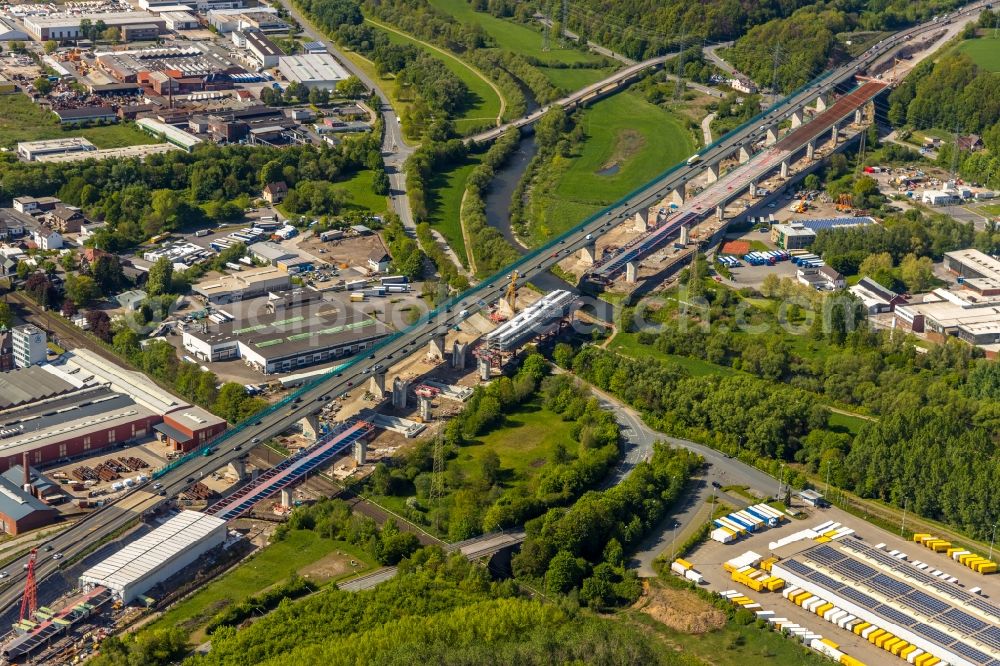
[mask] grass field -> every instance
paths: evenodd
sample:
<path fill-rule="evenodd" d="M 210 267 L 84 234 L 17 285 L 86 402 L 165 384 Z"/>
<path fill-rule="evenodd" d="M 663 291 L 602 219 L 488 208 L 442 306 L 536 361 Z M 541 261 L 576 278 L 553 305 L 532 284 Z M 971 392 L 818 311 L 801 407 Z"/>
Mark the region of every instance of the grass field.
<path fill-rule="evenodd" d="M 1000 72 L 1000 38 L 993 36 L 994 32 L 990 30 L 990 35 L 962 41 L 958 47 L 958 51 L 968 54 L 977 65 L 991 72 Z"/>
<path fill-rule="evenodd" d="M 31 141 L 81 136 L 86 138 L 99 148 L 112 148 L 155 143 L 156 139 L 140 130 L 130 123 L 84 128 L 72 128 L 64 131 L 53 114 L 40 108 L 24 95 L 20 94 L 0 95 L 0 146 L 11 147 L 20 141 Z"/>
<path fill-rule="evenodd" d="M 601 80 L 611 75 L 614 71 L 612 67 L 596 68 L 565 68 L 539 67 L 538 69 L 547 77 L 552 84 L 558 88 L 569 92 L 577 90 Z"/>
<path fill-rule="evenodd" d="M 866 419 L 856 416 L 834 412 L 829 415 L 828 423 L 831 429 L 836 431 L 848 433 L 853 436 L 857 435 L 861 428 L 867 421 Z"/>
<path fill-rule="evenodd" d="M 350 194 L 350 207 L 359 210 L 370 211 L 377 214 L 384 213 L 387 209 L 387 198 L 383 195 L 378 195 L 373 192 L 372 188 L 375 172 L 368 170 L 363 170 L 347 180 L 333 183 L 335 187 L 342 188 Z"/>
<path fill-rule="evenodd" d="M 389 30 L 385 30 L 391 42 L 398 44 L 412 44 L 444 63 L 447 68 L 466 84 L 470 94 L 470 102 L 462 113 L 454 118 L 456 129 L 461 133 L 486 125 L 490 126 L 494 125 L 501 108 L 501 100 L 498 94 L 476 71 L 455 56 L 437 51 L 408 36 Z M 373 26 L 380 27 L 367 19 Z M 397 96 L 402 91 L 396 90 Z"/>
<path fill-rule="evenodd" d="M 976 211 L 984 215 L 996 216 L 1000 216 L 1000 204 L 985 204 L 974 208 Z"/>
<path fill-rule="evenodd" d="M 538 242 L 558 234 L 581 222 L 586 217 L 649 181 L 669 167 L 684 159 L 693 150 L 691 135 L 677 117 L 631 93 L 622 93 L 599 102 L 585 112 L 582 122 L 587 137 L 576 154 L 569 158 L 556 157 L 550 168 L 544 168 L 532 191 L 533 241 Z"/>
<path fill-rule="evenodd" d="M 635 333 L 618 332 L 609 345 L 610 350 L 636 359 L 649 358 L 669 362 L 679 365 L 685 369 L 693 376 L 718 375 L 725 375 L 737 372 L 731 368 L 714 364 L 700 359 L 664 353 L 651 346 L 640 343 Z"/>
<path fill-rule="evenodd" d="M 560 48 L 555 45 L 551 48 L 545 50 L 543 35 L 540 29 L 496 17 L 484 12 L 475 11 L 470 3 L 465 0 L 428 0 L 432 6 L 462 22 L 479 25 L 496 43 L 501 48 L 548 63 L 552 62 L 569 64 L 581 62 L 594 63 L 603 60 L 599 55 L 572 48 Z"/>
<path fill-rule="evenodd" d="M 151 626 L 151 628 L 177 626 L 189 631 L 196 641 L 204 640 L 201 629 L 219 610 L 232 603 L 240 601 L 286 580 L 294 573 L 309 574 L 311 579 L 320 583 L 366 570 L 365 556 L 356 548 L 346 543 L 324 539 L 310 531 L 293 531 L 285 540 L 273 543 L 228 573 L 216 579 L 169 610 Z M 343 561 L 343 567 L 328 567 L 329 569 L 344 568 L 345 573 L 331 578 L 309 572 L 309 566 L 319 562 L 330 562 L 330 558 Z M 360 566 L 350 567 L 350 560 L 358 562 Z M 343 556 L 328 557 L 339 551 Z"/>
<path fill-rule="evenodd" d="M 504 425 L 481 437 L 473 443 L 461 447 L 457 459 L 460 466 L 471 472 L 477 469 L 486 452 L 493 451 L 498 454 L 505 477 L 505 485 L 514 485 L 530 478 L 533 469 L 541 466 L 557 443 L 563 443 L 569 451 L 575 451 L 576 445 L 570 434 L 574 423 L 563 421 L 560 416 L 544 408 L 537 402 L 528 402 L 507 415 Z"/>
<path fill-rule="evenodd" d="M 479 164 L 480 159 L 478 155 L 469 155 L 464 162 L 445 172 L 437 172 L 429 184 L 428 193 L 429 223 L 442 234 L 464 265 L 467 261 L 467 255 L 459 218 L 461 202 L 469 172 Z"/>

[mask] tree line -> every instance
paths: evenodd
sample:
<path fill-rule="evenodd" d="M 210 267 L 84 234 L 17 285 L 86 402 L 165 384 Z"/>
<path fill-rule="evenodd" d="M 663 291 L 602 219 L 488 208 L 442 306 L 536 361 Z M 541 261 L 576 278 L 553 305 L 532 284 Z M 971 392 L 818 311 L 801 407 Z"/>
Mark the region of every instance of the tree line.
<path fill-rule="evenodd" d="M 480 275 L 490 275 L 513 262 L 519 257 L 517 251 L 505 240 L 500 232 L 488 224 L 485 197 L 495 176 L 496 171 L 502 167 L 517 149 L 521 138 L 519 130 L 511 129 L 495 141 L 483 155 L 480 163 L 472 170 L 467 179 L 460 214 L 471 244 L 470 250 L 475 258 L 476 268 Z"/>

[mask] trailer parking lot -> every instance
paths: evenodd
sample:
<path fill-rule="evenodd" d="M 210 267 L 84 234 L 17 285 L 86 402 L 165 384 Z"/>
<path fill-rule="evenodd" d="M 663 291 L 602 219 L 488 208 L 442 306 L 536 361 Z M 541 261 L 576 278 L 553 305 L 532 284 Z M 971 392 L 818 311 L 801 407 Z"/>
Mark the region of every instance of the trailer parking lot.
<path fill-rule="evenodd" d="M 1000 664 L 1000 618 L 993 618 L 988 608 L 1000 606 L 1000 576 L 980 574 L 948 556 L 946 551 L 939 552 L 876 527 L 834 507 L 810 510 L 805 520 L 790 520 L 774 528 L 757 531 L 729 544 L 707 541 L 685 557 L 703 577 L 705 586 L 719 593 L 735 590 L 774 614 L 831 640 L 844 653 L 867 664 L 904 663 L 898 653 L 904 652 L 918 660 L 910 663 L 931 663 L 930 657 L 919 657 L 917 644 L 927 643 L 936 647 L 924 653 L 968 654 L 966 664 Z M 818 599 L 834 598 L 849 606 L 852 598 L 874 607 L 871 625 L 892 625 L 881 634 L 862 626 L 867 638 L 816 615 L 818 608 L 845 610 L 835 600 L 829 608 L 817 602 L 811 610 L 784 598 L 780 592 L 754 591 L 735 581 L 722 565 L 750 550 L 764 558 L 779 557 L 772 567 L 773 575 L 785 578 L 785 590 L 804 580 L 802 587 Z M 854 529 L 854 533 L 822 545 L 811 538 L 777 545 L 792 534 L 833 522 Z M 937 654 L 936 658 L 953 663 L 962 662 Z M 837 611 L 837 619 L 846 618 Z M 974 609 L 981 604 L 985 610 Z"/>

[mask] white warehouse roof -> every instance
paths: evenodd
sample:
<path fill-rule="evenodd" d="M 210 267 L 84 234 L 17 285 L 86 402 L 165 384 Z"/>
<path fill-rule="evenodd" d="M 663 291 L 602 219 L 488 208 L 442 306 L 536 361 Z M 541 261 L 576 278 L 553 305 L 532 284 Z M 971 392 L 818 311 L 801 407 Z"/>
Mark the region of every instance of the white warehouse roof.
<path fill-rule="evenodd" d="M 223 543 L 226 537 L 226 521 L 200 512 L 185 510 L 141 538 L 127 545 L 103 561 L 85 571 L 79 578 L 80 589 L 88 590 L 96 586 L 103 586 L 127 603 L 153 586 L 169 578 L 198 559 L 202 554 Z"/>

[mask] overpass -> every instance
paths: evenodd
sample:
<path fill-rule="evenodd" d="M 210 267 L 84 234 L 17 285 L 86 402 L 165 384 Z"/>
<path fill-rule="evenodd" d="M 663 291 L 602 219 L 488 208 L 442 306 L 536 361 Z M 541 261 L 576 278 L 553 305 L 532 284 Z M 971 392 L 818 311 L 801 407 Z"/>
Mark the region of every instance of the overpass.
<path fill-rule="evenodd" d="M 598 82 L 589 85 L 567 96 L 550 103 L 523 117 L 471 136 L 464 139 L 468 143 L 488 143 L 495 140 L 511 129 L 531 126 L 556 105 L 569 111 L 614 93 L 626 86 L 663 67 L 665 62 L 675 54 L 669 54 L 631 65 Z"/>
<path fill-rule="evenodd" d="M 504 276 L 516 270 L 522 285 L 560 261 L 566 253 L 592 247 L 595 238 L 634 214 L 663 199 L 680 182 L 685 182 L 755 140 L 760 134 L 842 84 L 853 81 L 856 74 L 890 56 L 905 40 L 941 26 L 931 21 L 888 38 L 852 62 L 821 76 L 702 150 L 700 164 L 676 166 L 546 244 L 531 251 L 506 268 L 420 317 L 413 325 L 384 339 L 362 356 L 305 384 L 302 388 L 250 418 L 158 473 L 155 482 L 163 487 L 154 489 L 153 480 L 76 522 L 44 543 L 63 556 L 59 561 L 50 556 L 36 563 L 36 577 L 43 595 L 47 593 L 42 581 L 64 571 L 104 542 L 114 537 L 169 497 L 177 495 L 206 475 L 243 456 L 243 450 L 284 432 L 299 421 L 317 413 L 324 404 L 380 374 L 384 380 L 385 367 L 428 346 L 442 350 L 446 333 L 484 303 L 498 301 L 509 284 Z M 0 610 L 8 609 L 19 597 L 24 584 L 26 556 L 8 563 L 9 576 L 0 583 Z M 976 16 L 985 3 L 978 2 L 955 13 L 954 19 Z M 74 579 L 70 574 L 61 579 Z"/>

